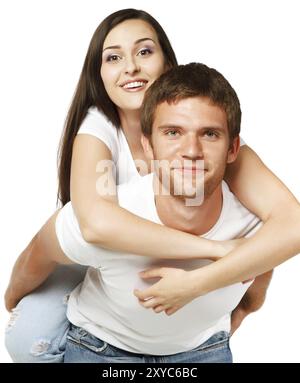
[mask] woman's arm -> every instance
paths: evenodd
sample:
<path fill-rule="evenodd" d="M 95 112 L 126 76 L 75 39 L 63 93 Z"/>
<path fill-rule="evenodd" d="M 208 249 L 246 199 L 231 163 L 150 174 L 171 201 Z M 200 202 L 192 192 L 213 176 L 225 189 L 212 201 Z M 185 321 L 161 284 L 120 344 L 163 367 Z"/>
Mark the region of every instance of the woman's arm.
<path fill-rule="evenodd" d="M 199 283 L 198 293 L 203 294 L 225 286 L 252 278 L 272 269 L 293 256 L 300 253 L 300 204 L 288 189 L 263 163 L 253 150 L 246 146 L 243 146 L 236 162 L 230 165 L 226 175 L 226 179 L 231 189 L 245 206 L 261 218 L 264 223 L 254 236 L 248 239 L 222 259 L 194 272 L 194 277 Z"/>
<path fill-rule="evenodd" d="M 159 258 L 197 258 L 202 257 L 214 260 L 228 253 L 233 243 L 211 241 L 186 233 L 157 224 L 139 217 L 122 208 L 118 205 L 116 196 L 110 195 L 101 187 L 101 178 L 103 174 L 96 171 L 102 161 L 112 160 L 111 152 L 102 141 L 90 135 L 81 134 L 76 137 L 74 144 L 71 171 L 71 200 L 83 237 L 87 242 L 99 245 L 104 248 Z M 113 178 L 110 174 L 108 182 L 115 185 Z"/>
<path fill-rule="evenodd" d="M 198 281 L 193 278 L 191 272 L 180 269 L 164 267 L 145 271 L 139 273 L 140 277 L 144 279 L 161 278 L 158 282 L 143 291 L 136 289 L 133 292 L 138 299 L 140 304 L 146 308 L 151 308 L 157 313 L 164 311 L 168 315 L 172 315 L 188 303 L 199 296 L 197 292 Z M 234 314 L 234 326 L 238 325 L 239 320 L 242 321 L 245 316 L 259 309 L 263 304 L 268 286 L 271 280 L 273 270 L 269 272 L 259 275 L 248 289 L 240 303 L 236 308 Z"/>
<path fill-rule="evenodd" d="M 236 160 L 232 163 L 228 165 L 225 176 L 225 180 L 228 184 L 231 190 L 246 207 L 260 218 L 264 222 L 268 221 L 271 217 L 285 215 L 290 206 L 299 207 L 299 203 L 294 196 L 289 190 L 265 165 L 257 154 L 247 145 L 243 145 Z"/>
<path fill-rule="evenodd" d="M 158 312 L 169 309 L 168 313 L 172 313 L 200 295 L 204 295 L 217 289 L 236 283 L 248 280 L 267 272 L 300 252 L 300 206 L 297 200 L 279 179 L 265 166 L 257 155 L 248 147 L 243 146 L 237 160 L 228 169 L 226 178 L 231 188 L 245 206 L 261 218 L 264 224 L 252 237 L 245 240 L 237 247 L 224 257 L 204 267 L 188 272 L 182 270 L 162 267 L 146 270 L 141 273 L 141 278 L 162 278 L 156 283 L 142 291 L 136 290 L 134 294 L 146 308 L 158 308 Z M 146 304 L 143 300 L 148 300 Z"/>

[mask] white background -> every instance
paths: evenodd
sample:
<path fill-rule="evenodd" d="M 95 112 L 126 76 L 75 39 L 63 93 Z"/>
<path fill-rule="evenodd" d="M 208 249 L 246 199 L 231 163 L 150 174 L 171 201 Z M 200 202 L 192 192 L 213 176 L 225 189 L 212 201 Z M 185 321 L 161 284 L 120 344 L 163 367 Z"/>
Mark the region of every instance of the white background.
<path fill-rule="evenodd" d="M 243 112 L 242 135 L 248 144 L 257 151 L 265 162 L 288 186 L 300 200 L 299 166 L 300 162 L 299 145 L 299 105 L 300 75 L 299 42 L 300 30 L 298 1 L 211 0 L 179 1 L 145 1 L 97 0 L 1 1 L 0 9 L 1 69 L 0 73 L 1 175 L 1 269 L 0 362 L 10 362 L 3 340 L 5 324 L 9 318 L 3 304 L 3 296 L 14 261 L 38 229 L 55 209 L 57 184 L 56 173 L 56 152 L 65 117 L 78 79 L 90 39 L 99 22 L 109 14 L 119 9 L 132 7 L 146 10 L 158 20 L 167 32 L 180 63 L 195 61 L 202 62 L 216 68 L 226 76 L 239 95 Z M 299 339 L 300 308 L 299 304 L 300 280 L 299 275 L 300 261 L 298 256 L 277 268 L 264 307 L 246 320 L 230 342 L 235 362 L 300 362 Z"/>

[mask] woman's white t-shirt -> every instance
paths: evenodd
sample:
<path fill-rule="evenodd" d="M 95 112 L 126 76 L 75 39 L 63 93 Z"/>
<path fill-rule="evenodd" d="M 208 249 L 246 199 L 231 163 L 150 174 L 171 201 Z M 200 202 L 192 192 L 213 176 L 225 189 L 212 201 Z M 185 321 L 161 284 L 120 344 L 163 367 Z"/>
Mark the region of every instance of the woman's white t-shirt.
<path fill-rule="evenodd" d="M 116 167 L 116 184 L 118 185 L 127 182 L 134 177 L 140 176 L 137 170 L 126 138 L 122 129 L 116 128 L 112 123 L 108 121 L 102 113 L 100 113 L 96 107 L 91 107 L 78 132 L 78 134 L 89 134 L 101 140 L 108 148 L 111 152 L 113 161 Z"/>

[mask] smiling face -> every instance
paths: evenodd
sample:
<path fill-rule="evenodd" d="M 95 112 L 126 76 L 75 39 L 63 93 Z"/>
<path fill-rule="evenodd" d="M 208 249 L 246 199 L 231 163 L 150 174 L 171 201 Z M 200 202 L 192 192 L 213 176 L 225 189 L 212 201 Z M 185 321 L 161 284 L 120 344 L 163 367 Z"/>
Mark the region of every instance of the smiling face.
<path fill-rule="evenodd" d="M 239 139 L 235 138 L 230 146 L 227 118 L 225 111 L 212 103 L 209 99 L 201 97 L 193 97 L 180 100 L 175 103 L 162 102 L 156 109 L 152 129 L 151 142 L 143 136 L 144 149 L 149 158 L 157 160 L 167 160 L 166 166 L 163 170 L 169 174 L 170 184 L 170 193 L 174 196 L 174 190 L 183 190 L 182 197 L 194 197 L 204 183 L 204 194 L 205 198 L 209 197 L 221 183 L 225 172 L 226 164 L 234 161 L 237 155 L 239 147 Z M 183 176 L 192 179 L 193 188 L 187 190 L 179 184 L 183 182 Z M 159 171 L 160 182 L 164 182 Z"/>
<path fill-rule="evenodd" d="M 121 110 L 139 110 L 142 104 L 145 92 L 150 86 L 165 70 L 165 60 L 155 31 L 150 24 L 142 20 L 132 19 L 120 23 L 109 32 L 104 42 L 102 55 L 101 76 L 106 90 L 113 103 Z"/>

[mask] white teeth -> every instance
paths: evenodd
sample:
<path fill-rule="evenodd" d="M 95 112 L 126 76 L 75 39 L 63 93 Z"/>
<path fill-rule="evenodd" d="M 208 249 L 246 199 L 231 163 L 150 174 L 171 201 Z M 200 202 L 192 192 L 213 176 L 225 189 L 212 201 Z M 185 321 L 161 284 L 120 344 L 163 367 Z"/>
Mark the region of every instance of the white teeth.
<path fill-rule="evenodd" d="M 123 88 L 129 89 L 132 88 L 141 87 L 145 85 L 147 83 L 145 82 L 130 82 L 132 83 L 128 83 L 123 86 Z"/>

